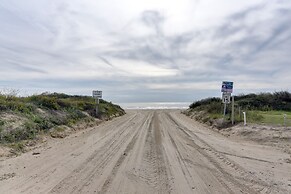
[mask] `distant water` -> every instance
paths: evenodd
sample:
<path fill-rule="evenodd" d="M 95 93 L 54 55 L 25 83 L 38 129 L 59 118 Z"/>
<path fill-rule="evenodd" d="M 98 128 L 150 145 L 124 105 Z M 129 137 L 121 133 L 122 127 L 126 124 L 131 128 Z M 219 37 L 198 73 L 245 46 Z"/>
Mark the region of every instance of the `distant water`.
<path fill-rule="evenodd" d="M 189 108 L 190 102 L 147 102 L 145 103 L 119 103 L 120 106 L 125 109 L 185 109 Z"/>

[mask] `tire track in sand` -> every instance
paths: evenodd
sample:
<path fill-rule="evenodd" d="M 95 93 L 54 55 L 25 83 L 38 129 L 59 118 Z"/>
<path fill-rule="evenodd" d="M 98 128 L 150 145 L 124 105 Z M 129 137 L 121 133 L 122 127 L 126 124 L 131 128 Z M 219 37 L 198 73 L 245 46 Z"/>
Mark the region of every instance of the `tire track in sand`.
<path fill-rule="evenodd" d="M 144 151 L 143 156 L 143 162 L 141 168 L 143 173 L 139 174 L 139 177 L 150 186 L 158 193 L 170 193 L 169 175 L 168 169 L 166 168 L 169 164 L 165 155 L 162 144 L 162 136 L 160 127 L 160 123 L 159 116 L 156 111 L 155 111 L 148 130 L 146 137 Z"/>
<path fill-rule="evenodd" d="M 112 161 L 116 154 L 121 153 L 120 149 L 127 143 L 129 139 L 133 137 L 138 128 L 144 124 L 148 118 L 148 114 L 147 116 L 142 115 L 142 117 L 133 118 L 130 122 L 126 122 L 126 125 L 122 125 L 118 130 L 118 132 L 114 134 L 98 149 L 86 160 L 86 162 L 81 165 L 76 169 L 68 176 L 64 179 L 51 190 L 51 193 L 80 193 L 84 192 L 88 186 L 92 184 L 97 180 L 101 181 L 97 177 L 101 175 L 107 165 L 109 165 Z"/>
<path fill-rule="evenodd" d="M 137 130 L 134 136 L 124 151 L 124 153 L 120 156 L 112 170 L 109 177 L 107 178 L 100 191 L 98 192 L 102 194 L 107 192 L 111 185 L 118 171 L 125 159 L 130 153 L 131 151 L 134 147 L 139 135 L 142 132 L 139 130 Z M 145 123 L 147 122 L 149 117 L 150 117 L 150 113 L 144 121 L 140 128 L 144 128 L 142 127 L 147 124 Z M 152 116 L 151 119 L 152 121 Z"/>
<path fill-rule="evenodd" d="M 172 123 L 176 125 L 177 129 L 178 129 L 186 135 L 186 137 L 192 140 L 190 145 L 194 148 L 203 156 L 210 162 L 215 166 L 219 173 L 218 180 L 220 180 L 222 184 L 227 185 L 229 192 L 233 192 L 231 188 L 239 188 L 241 192 L 246 193 L 258 193 L 264 189 L 269 188 L 268 184 L 249 174 L 246 170 L 236 163 L 224 155 L 223 155 L 196 135 L 195 133 L 180 123 L 175 119 L 173 117 L 170 113 L 167 113 L 168 118 L 172 121 Z M 267 194 L 270 190 L 266 192 Z M 243 183 L 242 181 L 243 178 Z"/>

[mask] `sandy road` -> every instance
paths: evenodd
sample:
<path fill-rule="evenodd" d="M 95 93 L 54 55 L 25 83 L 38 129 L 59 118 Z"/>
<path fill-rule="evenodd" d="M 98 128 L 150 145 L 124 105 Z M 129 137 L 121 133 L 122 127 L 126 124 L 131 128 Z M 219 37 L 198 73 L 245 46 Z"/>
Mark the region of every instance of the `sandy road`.
<path fill-rule="evenodd" d="M 0 193 L 122 193 L 126 194 L 137 193 L 143 194 L 148 193 L 225 193 L 291 193 L 291 164 L 286 162 L 290 156 L 277 148 L 268 147 L 240 140 L 233 140 L 225 137 L 173 110 L 141 110 L 137 111 L 130 111 L 124 116 L 102 124 L 98 126 L 60 140 L 54 140 L 34 151 L 40 152 L 39 156 L 29 152 L 17 157 L 0 161 Z"/>

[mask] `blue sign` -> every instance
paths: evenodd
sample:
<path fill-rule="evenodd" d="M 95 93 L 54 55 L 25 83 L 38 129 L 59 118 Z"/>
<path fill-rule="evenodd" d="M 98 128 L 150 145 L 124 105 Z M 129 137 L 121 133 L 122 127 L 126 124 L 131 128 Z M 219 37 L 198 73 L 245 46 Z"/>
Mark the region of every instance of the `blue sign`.
<path fill-rule="evenodd" d="M 232 93 L 233 91 L 233 82 L 225 81 L 223 81 L 222 84 L 221 92 Z"/>

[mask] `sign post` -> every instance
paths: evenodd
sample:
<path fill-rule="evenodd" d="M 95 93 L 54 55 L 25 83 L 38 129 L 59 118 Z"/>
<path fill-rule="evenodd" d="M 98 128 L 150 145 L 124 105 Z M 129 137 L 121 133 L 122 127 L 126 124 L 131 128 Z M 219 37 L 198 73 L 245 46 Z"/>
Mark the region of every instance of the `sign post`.
<path fill-rule="evenodd" d="M 232 126 L 234 123 L 234 96 L 232 96 L 232 115 L 231 113 Z"/>
<path fill-rule="evenodd" d="M 222 101 L 224 105 L 223 117 L 224 116 L 225 118 L 226 112 L 227 103 L 228 105 L 230 102 L 231 93 L 223 92 L 222 97 Z"/>
<path fill-rule="evenodd" d="M 99 99 L 102 99 L 102 91 L 94 90 L 92 93 L 93 98 L 96 100 L 96 116 L 98 116 L 99 110 Z"/>
<path fill-rule="evenodd" d="M 226 112 L 226 103 L 224 103 L 224 107 L 223 120 L 225 118 Z"/>
<path fill-rule="evenodd" d="M 222 95 L 222 101 L 224 105 L 223 118 L 224 119 L 226 114 L 226 110 L 227 104 L 231 103 L 231 94 L 233 91 L 233 82 L 228 81 L 224 81 L 223 80 L 221 89 Z M 234 123 L 234 115 L 233 117 L 234 111 L 234 98 L 232 98 L 232 123 Z"/>

